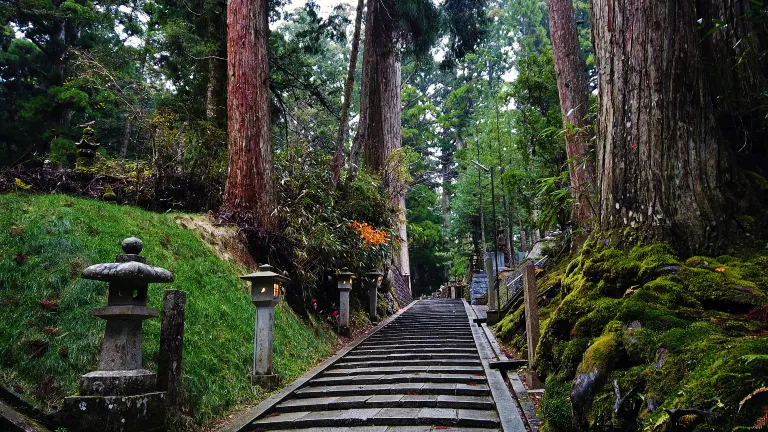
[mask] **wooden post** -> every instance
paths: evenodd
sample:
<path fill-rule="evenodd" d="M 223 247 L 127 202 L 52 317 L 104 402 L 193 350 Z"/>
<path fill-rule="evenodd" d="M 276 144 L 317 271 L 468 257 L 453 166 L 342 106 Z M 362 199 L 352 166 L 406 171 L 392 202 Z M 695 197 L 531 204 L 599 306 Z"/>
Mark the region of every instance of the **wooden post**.
<path fill-rule="evenodd" d="M 540 384 L 533 369 L 536 348 L 538 344 L 540 335 L 539 324 L 539 316 L 537 300 L 537 293 L 535 269 L 533 263 L 529 261 L 524 264 L 523 269 L 523 284 L 525 307 L 526 328 L 528 352 L 529 370 L 526 376 L 530 388 L 539 388 Z"/>
<path fill-rule="evenodd" d="M 157 386 L 159 391 L 167 391 L 166 400 L 168 413 L 172 415 L 177 411 L 180 400 L 182 361 L 182 354 L 185 312 L 186 306 L 186 292 L 179 290 L 165 290 L 164 294 L 160 338 L 160 348 L 158 358 L 158 369 Z"/>

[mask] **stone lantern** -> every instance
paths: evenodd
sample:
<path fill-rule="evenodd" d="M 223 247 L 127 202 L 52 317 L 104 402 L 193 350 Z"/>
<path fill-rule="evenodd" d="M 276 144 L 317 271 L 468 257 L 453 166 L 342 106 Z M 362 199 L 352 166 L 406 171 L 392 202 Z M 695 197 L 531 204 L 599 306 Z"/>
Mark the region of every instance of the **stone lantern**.
<path fill-rule="evenodd" d="M 173 282 L 174 278 L 170 271 L 146 264 L 146 258 L 139 255 L 143 247 L 141 240 L 133 237 L 122 241 L 122 248 L 125 253 L 117 256 L 115 263 L 97 264 L 86 268 L 82 273 L 82 278 L 109 282 L 107 305 L 93 309 L 93 315 L 107 321 L 97 370 L 81 376 L 78 396 L 65 398 L 60 417 L 61 424 L 73 430 L 82 431 L 144 431 L 162 427 L 165 420 L 165 392 L 156 392 L 156 374 L 144 369 L 142 363 L 142 321 L 159 315 L 157 309 L 147 306 L 148 284 Z"/>
<path fill-rule="evenodd" d="M 87 166 L 91 166 L 97 151 L 101 144 L 95 142 L 95 131 L 90 127 L 86 127 L 83 131 L 81 140 L 75 144 L 77 149 L 78 163 Z"/>
<path fill-rule="evenodd" d="M 372 322 L 377 322 L 377 291 L 381 285 L 383 277 L 383 272 L 376 270 L 371 271 L 366 274 L 367 278 L 369 294 L 369 309 L 370 318 Z"/>
<path fill-rule="evenodd" d="M 253 373 L 250 382 L 266 389 L 270 389 L 276 387 L 279 381 L 279 376 L 273 373 L 272 363 L 274 328 L 274 308 L 281 300 L 283 296 L 282 285 L 290 279 L 272 271 L 273 267 L 269 265 L 263 265 L 258 268 L 258 271 L 240 278 L 251 282 L 251 294 L 252 302 L 256 307 Z"/>
<path fill-rule="evenodd" d="M 339 329 L 342 334 L 346 335 L 350 335 L 349 324 L 349 302 L 350 292 L 352 289 L 352 281 L 354 277 L 353 273 L 349 272 L 347 268 L 343 268 L 338 274 L 337 279 L 340 300 L 339 305 Z"/>

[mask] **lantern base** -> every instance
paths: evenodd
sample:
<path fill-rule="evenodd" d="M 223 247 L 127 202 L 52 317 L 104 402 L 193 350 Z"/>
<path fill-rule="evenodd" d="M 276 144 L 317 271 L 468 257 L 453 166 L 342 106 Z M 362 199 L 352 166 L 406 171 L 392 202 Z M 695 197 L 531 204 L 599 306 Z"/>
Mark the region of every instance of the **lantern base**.
<path fill-rule="evenodd" d="M 79 392 L 81 396 L 111 396 L 134 395 L 138 394 L 149 393 L 155 390 L 157 378 L 155 374 L 147 370 L 141 369 L 135 370 L 101 371 L 91 372 L 81 376 Z"/>
<path fill-rule="evenodd" d="M 257 374 L 251 376 L 251 385 L 257 385 L 264 389 L 269 390 L 273 389 L 277 387 L 279 383 L 279 376 L 276 374 Z"/>
<path fill-rule="evenodd" d="M 166 410 L 165 392 L 153 392 L 130 396 L 74 396 L 65 398 L 62 410 L 58 412 L 58 423 L 72 430 L 83 432 L 133 432 L 156 431 L 164 430 Z"/>
<path fill-rule="evenodd" d="M 351 337 L 351 331 L 349 327 L 345 326 L 340 326 L 338 329 L 338 333 L 342 336 L 347 337 Z"/>

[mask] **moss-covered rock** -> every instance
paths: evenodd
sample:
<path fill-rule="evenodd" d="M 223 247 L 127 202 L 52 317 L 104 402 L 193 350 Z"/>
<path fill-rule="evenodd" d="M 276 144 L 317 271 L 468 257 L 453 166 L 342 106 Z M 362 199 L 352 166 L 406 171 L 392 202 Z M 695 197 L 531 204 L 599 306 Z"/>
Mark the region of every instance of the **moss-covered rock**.
<path fill-rule="evenodd" d="M 702 416 L 684 417 L 678 421 L 691 431 L 724 431 L 753 427 L 768 403 L 768 392 L 758 393 L 739 407 L 740 402 L 755 390 L 768 386 L 768 255 L 757 255 L 746 258 L 730 255 L 681 259 L 665 244 L 639 245 L 629 250 L 607 248 L 598 241 L 588 241 L 580 253 L 557 265 L 539 283 L 540 293 L 557 281 L 560 290 L 540 305 L 542 331 L 534 366 L 547 384 L 541 408 L 545 431 L 612 431 L 671 430 L 669 409 L 692 409 L 710 413 Z M 504 340 L 523 350 L 524 308 L 520 303 L 502 320 L 496 330 Z"/>
<path fill-rule="evenodd" d="M 581 426 L 587 425 L 594 398 L 602 387 L 613 370 L 621 354 L 623 344 L 620 335 L 616 333 L 607 333 L 597 339 L 587 350 L 582 361 L 578 366 L 571 393 L 571 404 L 575 424 Z"/>

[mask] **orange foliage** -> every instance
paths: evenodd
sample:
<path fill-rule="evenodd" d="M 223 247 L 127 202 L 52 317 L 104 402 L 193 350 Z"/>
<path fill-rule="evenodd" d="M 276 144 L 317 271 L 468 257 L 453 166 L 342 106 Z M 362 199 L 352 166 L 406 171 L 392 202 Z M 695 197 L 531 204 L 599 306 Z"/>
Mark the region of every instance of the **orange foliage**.
<path fill-rule="evenodd" d="M 378 230 L 369 225 L 368 223 L 364 222 L 352 221 L 351 227 L 359 232 L 361 237 L 365 242 L 366 247 L 373 246 L 379 246 L 382 244 L 388 243 L 389 239 L 389 234 L 383 230 Z"/>

